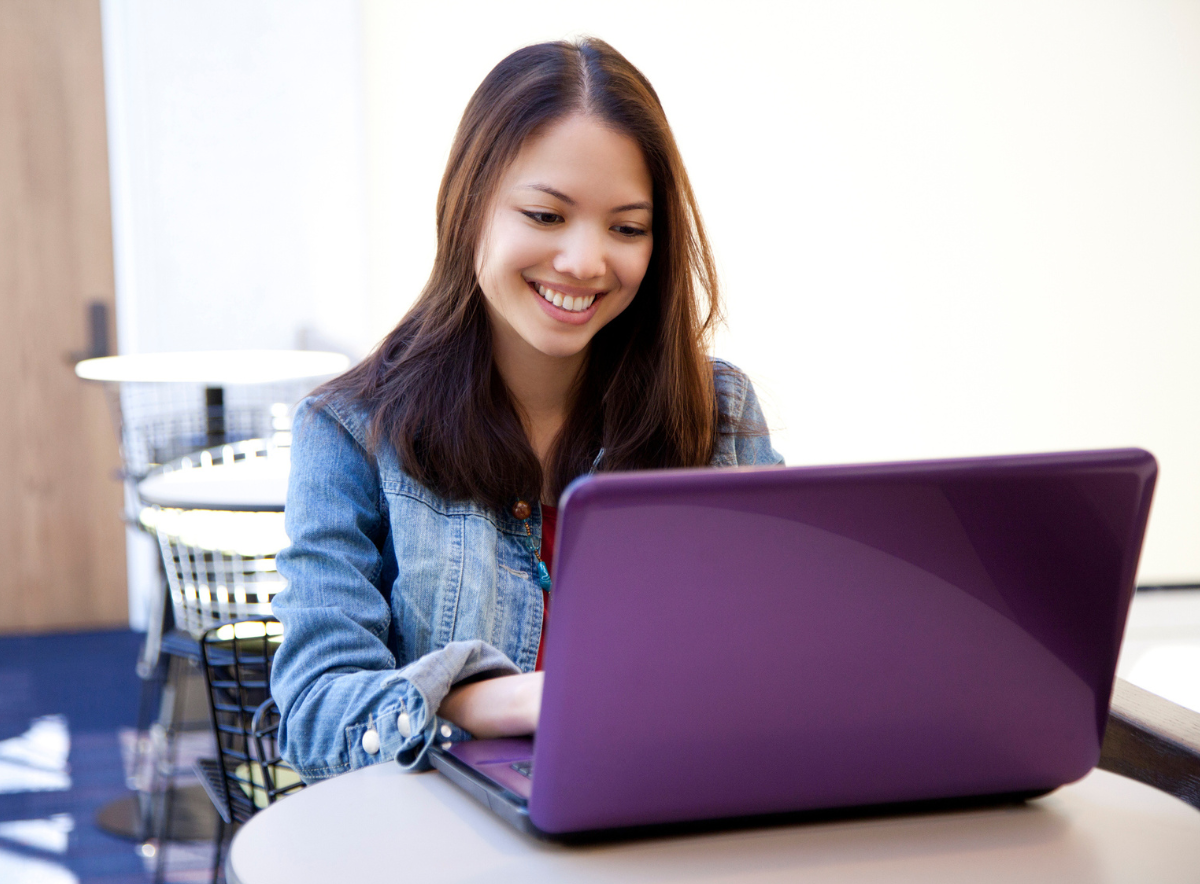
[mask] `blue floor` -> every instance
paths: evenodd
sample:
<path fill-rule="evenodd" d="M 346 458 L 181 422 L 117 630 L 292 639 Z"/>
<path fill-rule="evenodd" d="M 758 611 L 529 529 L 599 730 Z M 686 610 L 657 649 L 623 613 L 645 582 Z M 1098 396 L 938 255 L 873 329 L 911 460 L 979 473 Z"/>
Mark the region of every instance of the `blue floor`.
<path fill-rule="evenodd" d="M 134 671 L 142 635 L 125 630 L 27 637 L 0 637 L 0 880 L 9 876 L 28 881 L 139 884 L 150 880 L 134 843 L 105 834 L 92 823 L 96 810 L 109 801 L 127 794 L 118 731 L 136 726 L 141 683 Z M 69 786 L 30 791 L 22 776 L 44 776 L 49 768 L 44 757 L 28 757 L 26 736 L 36 721 L 45 721 L 53 715 L 51 732 L 69 733 L 69 754 L 66 761 Z M 69 828 L 65 846 L 20 833 L 30 830 L 46 831 Z M 27 826 L 9 825 L 16 821 L 36 821 Z"/>

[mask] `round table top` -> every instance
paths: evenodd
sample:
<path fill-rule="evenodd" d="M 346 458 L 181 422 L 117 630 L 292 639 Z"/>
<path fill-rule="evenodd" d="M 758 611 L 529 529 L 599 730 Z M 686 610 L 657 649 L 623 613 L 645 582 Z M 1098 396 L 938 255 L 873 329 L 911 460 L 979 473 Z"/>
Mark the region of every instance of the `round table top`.
<path fill-rule="evenodd" d="M 336 375 L 350 367 L 350 360 L 344 354 L 320 351 L 268 350 L 228 350 L 131 354 L 88 359 L 75 364 L 76 375 L 87 380 L 114 382 L 195 383 L 213 386 L 225 386 L 243 384 L 263 384 Z"/>
<path fill-rule="evenodd" d="M 241 884 L 303 884 L 328 881 L 421 880 L 444 882 L 668 882 L 916 882 L 1070 882 L 1123 881 L 1194 882 L 1200 865 L 1200 813 L 1165 793 L 1098 769 L 1080 781 L 1027 804 L 965 811 L 860 818 L 582 846 L 564 846 L 537 840 L 514 830 L 437 773 L 405 774 L 394 763 L 383 763 L 333 778 L 285 798 L 250 819 L 234 838 L 226 867 L 229 881 Z"/>
<path fill-rule="evenodd" d="M 156 471 L 138 484 L 138 495 L 147 503 L 169 508 L 269 512 L 282 512 L 285 507 L 290 461 L 288 448 L 274 450 L 269 457 L 254 457 L 231 463 L 216 463 L 184 469 Z"/>

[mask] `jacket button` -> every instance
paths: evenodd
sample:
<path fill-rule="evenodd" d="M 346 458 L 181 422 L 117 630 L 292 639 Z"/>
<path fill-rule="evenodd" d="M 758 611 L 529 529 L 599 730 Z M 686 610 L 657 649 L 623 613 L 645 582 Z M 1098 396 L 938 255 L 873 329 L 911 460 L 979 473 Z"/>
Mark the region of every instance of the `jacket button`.
<path fill-rule="evenodd" d="M 361 742 L 362 748 L 368 755 L 376 755 L 380 750 L 380 741 L 378 733 L 374 728 L 370 728 L 363 734 Z"/>
<path fill-rule="evenodd" d="M 401 712 L 397 719 L 397 729 L 402 737 L 407 738 L 411 736 L 411 726 L 409 717 L 406 712 Z"/>
<path fill-rule="evenodd" d="M 512 511 L 513 515 L 519 520 L 523 521 L 531 516 L 531 509 L 529 504 L 525 500 L 520 500 L 513 506 Z"/>

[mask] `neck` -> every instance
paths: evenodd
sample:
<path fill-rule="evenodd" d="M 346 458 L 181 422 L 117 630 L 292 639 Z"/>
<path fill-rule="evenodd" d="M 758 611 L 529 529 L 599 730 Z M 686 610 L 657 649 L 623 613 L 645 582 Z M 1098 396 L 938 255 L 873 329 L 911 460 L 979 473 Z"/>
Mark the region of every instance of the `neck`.
<path fill-rule="evenodd" d="M 568 357 L 547 356 L 522 342 L 503 342 L 499 334 L 494 338 L 494 358 L 497 368 L 518 408 L 531 444 L 541 463 L 546 464 L 551 444 L 560 430 L 568 412 L 573 387 L 586 358 L 586 350 Z"/>

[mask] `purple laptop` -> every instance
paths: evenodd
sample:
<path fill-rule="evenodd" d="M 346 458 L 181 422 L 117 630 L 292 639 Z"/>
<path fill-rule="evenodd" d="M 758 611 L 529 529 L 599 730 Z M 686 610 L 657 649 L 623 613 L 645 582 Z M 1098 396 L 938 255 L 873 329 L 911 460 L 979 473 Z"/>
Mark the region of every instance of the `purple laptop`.
<path fill-rule="evenodd" d="M 854 466 L 667 471 L 596 475 L 572 483 L 561 502 L 543 704 L 536 740 L 475 740 L 432 755 L 436 767 L 516 826 L 544 835 L 854 806 L 1043 793 L 1085 775 L 1099 760 L 1113 680 L 1157 471 L 1154 457 L 1139 449 Z"/>

